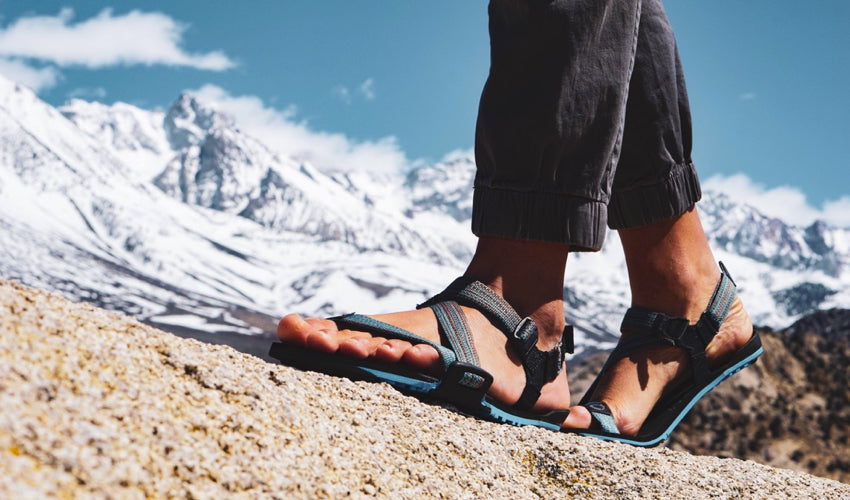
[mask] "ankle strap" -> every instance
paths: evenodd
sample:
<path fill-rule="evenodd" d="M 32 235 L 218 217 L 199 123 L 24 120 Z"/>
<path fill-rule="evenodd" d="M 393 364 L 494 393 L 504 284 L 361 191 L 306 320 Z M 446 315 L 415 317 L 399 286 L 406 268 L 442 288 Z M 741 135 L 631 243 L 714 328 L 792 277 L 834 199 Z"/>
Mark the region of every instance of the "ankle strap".
<path fill-rule="evenodd" d="M 554 379 L 562 369 L 566 353 L 573 353 L 573 329 L 571 325 L 566 326 L 558 343 L 553 349 L 545 352 L 539 350 L 536 346 L 538 339 L 538 329 L 533 319 L 529 317 L 522 318 L 508 302 L 483 283 L 466 277 L 459 277 L 447 289 L 416 307 L 419 309 L 430 306 L 433 310 L 439 303 L 451 301 L 479 310 L 507 337 L 511 346 L 520 357 L 526 374 L 526 385 L 520 399 L 514 406 L 519 409 L 530 409 L 538 398 L 543 385 Z"/>
<path fill-rule="evenodd" d="M 736 296 L 736 285 L 729 272 L 723 263 L 719 262 L 721 270 L 721 278 L 714 291 L 706 310 L 703 314 L 718 329 L 728 313 L 733 303 Z"/>
<path fill-rule="evenodd" d="M 670 345 L 686 349 L 690 355 L 694 376 L 698 382 L 708 377 L 710 373 L 705 357 L 705 349 L 718 332 L 737 295 L 736 286 L 725 266 L 720 262 L 721 276 L 707 307 L 695 325 L 690 325 L 687 319 L 674 317 L 639 307 L 629 308 L 621 325 L 621 331 L 632 333 L 616 348 L 622 358 L 635 352 L 666 345 Z"/>
<path fill-rule="evenodd" d="M 521 355 L 528 353 L 532 347 L 536 347 L 538 336 L 537 326 L 533 319 L 529 317 L 522 318 L 508 302 L 485 284 L 467 277 L 459 277 L 454 281 L 443 291 L 421 304 L 417 305 L 417 309 L 429 307 L 441 302 L 454 301 L 480 311 L 507 337 L 516 351 Z M 574 347 L 572 325 L 567 325 L 556 348 L 561 351 L 561 363 L 564 353 L 573 353 Z"/>

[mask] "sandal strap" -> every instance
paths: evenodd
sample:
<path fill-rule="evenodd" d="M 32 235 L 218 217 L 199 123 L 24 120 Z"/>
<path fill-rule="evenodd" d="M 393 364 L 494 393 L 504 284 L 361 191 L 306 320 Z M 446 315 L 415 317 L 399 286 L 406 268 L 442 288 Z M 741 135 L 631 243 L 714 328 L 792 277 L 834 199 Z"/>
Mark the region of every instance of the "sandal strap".
<path fill-rule="evenodd" d="M 640 307 L 633 307 L 628 310 L 622 322 L 621 331 L 630 335 L 624 336 L 609 356 L 600 373 L 604 373 L 620 360 L 635 353 L 658 348 L 674 346 L 685 349 L 690 357 L 694 384 L 703 385 L 715 375 L 708 367 L 705 350 L 718 331 L 729 311 L 736 297 L 736 285 L 724 264 L 720 261 L 721 276 L 705 310 L 695 325 L 690 325 L 687 319 L 670 316 Z M 598 376 L 588 389 L 579 404 L 587 408 L 597 425 L 608 434 L 615 435 L 619 434 L 609 407 L 604 402 L 589 400 L 589 396 L 593 394 L 600 379 Z"/>
<path fill-rule="evenodd" d="M 602 431 L 615 435 L 620 435 L 620 432 L 616 425 L 613 415 L 608 405 L 601 401 L 594 401 L 585 404 L 584 407 L 588 410 L 595 422 L 600 427 Z"/>
<path fill-rule="evenodd" d="M 470 330 L 465 315 L 456 301 L 446 301 L 430 306 L 437 319 L 441 335 L 446 341 L 460 362 L 480 367 L 480 362 L 470 335 Z M 458 383 L 470 388 L 476 388 L 481 386 L 484 380 L 481 376 L 471 373 L 464 373 Z"/>
<path fill-rule="evenodd" d="M 736 296 L 736 286 L 725 266 L 720 262 L 721 276 L 707 307 L 695 324 L 690 325 L 687 319 L 674 317 L 639 307 L 629 308 L 623 320 L 620 331 L 632 333 L 618 345 L 609 361 L 614 362 L 636 352 L 667 346 L 673 346 L 685 349 L 689 353 L 694 379 L 698 384 L 710 378 L 711 372 L 707 363 L 705 349 L 718 332 Z"/>
<path fill-rule="evenodd" d="M 412 344 L 426 344 L 432 347 L 437 351 L 443 371 L 447 370 L 449 366 L 455 363 L 458 359 L 456 354 L 451 349 L 390 324 L 375 319 L 365 315 L 353 313 L 329 318 L 328 319 L 334 322 L 341 328 L 363 331 L 390 339 L 398 339 L 406 341 Z"/>
<path fill-rule="evenodd" d="M 571 326 L 566 327 L 557 345 L 551 350 L 544 352 L 537 349 L 538 331 L 535 322 L 529 317 L 523 318 L 499 295 L 483 283 L 464 277 L 455 280 L 447 289 L 421 304 L 417 308 L 430 307 L 438 316 L 438 320 L 444 330 L 459 331 L 458 324 L 465 324 L 464 340 L 458 340 L 463 350 L 468 348 L 475 352 L 469 337 L 468 325 L 446 317 L 445 311 L 438 312 L 441 304 L 449 303 L 462 304 L 480 310 L 508 339 L 510 344 L 520 357 L 526 376 L 526 385 L 519 399 L 513 406 L 519 409 L 530 409 L 538 399 L 543 386 L 555 378 L 562 369 L 566 352 L 573 352 L 573 331 Z M 447 334 L 448 341 L 452 342 L 451 337 Z M 463 316 L 458 306 L 458 313 Z M 440 316 L 446 318 L 441 321 Z"/>
<path fill-rule="evenodd" d="M 437 351 L 443 373 L 440 390 L 452 394 L 466 394 L 456 400 L 476 400 L 468 394 L 478 394 L 482 397 L 492 383 L 492 376 L 482 369 L 470 340 L 467 326 L 464 334 L 464 326 L 454 329 L 453 325 L 466 325 L 465 317 L 457 305 L 448 304 L 439 307 L 438 319 L 442 333 L 448 341 L 450 348 L 414 334 L 406 330 L 361 314 L 350 314 L 329 318 L 341 328 L 349 328 L 367 332 L 390 339 L 400 339 L 415 344 L 427 344 Z"/>

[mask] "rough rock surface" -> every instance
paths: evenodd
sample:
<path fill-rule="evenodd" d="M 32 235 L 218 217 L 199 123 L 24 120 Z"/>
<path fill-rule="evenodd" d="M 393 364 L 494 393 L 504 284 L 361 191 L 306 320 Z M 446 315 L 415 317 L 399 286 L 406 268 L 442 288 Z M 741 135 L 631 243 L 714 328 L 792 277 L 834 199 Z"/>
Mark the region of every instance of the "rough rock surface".
<path fill-rule="evenodd" d="M 850 485 L 741 460 L 700 457 L 667 449 L 641 449 L 533 428 L 519 428 L 483 422 L 403 396 L 387 386 L 349 381 L 271 364 L 229 348 L 179 338 L 139 324 L 135 320 L 0 280 L 0 497 L 138 498 L 151 497 L 218 498 L 226 497 L 331 498 L 373 496 L 399 498 L 443 497 L 454 498 L 850 498 Z"/>

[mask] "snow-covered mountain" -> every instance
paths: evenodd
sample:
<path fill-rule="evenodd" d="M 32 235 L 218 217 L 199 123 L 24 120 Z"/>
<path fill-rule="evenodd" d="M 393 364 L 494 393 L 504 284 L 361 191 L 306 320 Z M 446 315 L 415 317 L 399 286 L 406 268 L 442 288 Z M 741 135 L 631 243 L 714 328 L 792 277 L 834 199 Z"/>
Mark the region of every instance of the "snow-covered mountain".
<path fill-rule="evenodd" d="M 58 110 L 39 100 L 32 91 L 0 78 L 0 275 L 133 315 L 162 327 L 255 334 L 273 328 L 274 318 L 291 311 L 322 315 L 351 311 L 372 312 L 405 309 L 436 292 L 462 271 L 475 245 L 468 230 L 474 165 L 469 154 L 456 154 L 439 163 L 415 169 L 404 177 L 374 177 L 364 172 L 328 175 L 307 164 L 280 156 L 238 128 L 234 120 L 191 95 L 182 94 L 166 112 L 146 111 L 120 102 L 111 106 L 74 100 Z M 850 231 L 818 223 L 806 228 L 794 227 L 717 193 L 708 193 L 699 208 L 718 255 L 730 267 L 756 323 L 780 327 L 817 308 L 850 306 Z M 615 232 L 602 253 L 571 255 L 567 273 L 566 315 L 578 327 L 580 347 L 605 347 L 615 340 L 620 317 L 629 301 L 625 267 Z"/>

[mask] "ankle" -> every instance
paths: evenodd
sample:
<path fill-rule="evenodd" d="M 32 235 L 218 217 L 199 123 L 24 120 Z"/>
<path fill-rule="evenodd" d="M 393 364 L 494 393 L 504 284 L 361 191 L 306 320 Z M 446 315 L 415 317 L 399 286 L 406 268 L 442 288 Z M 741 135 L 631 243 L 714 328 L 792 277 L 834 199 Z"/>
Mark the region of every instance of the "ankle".
<path fill-rule="evenodd" d="M 677 217 L 638 228 L 621 230 L 620 235 L 626 258 L 634 305 L 648 308 L 667 314 L 697 320 L 708 303 L 720 276 L 720 271 L 709 246 L 696 210 L 693 208 Z"/>
<path fill-rule="evenodd" d="M 563 279 L 569 247 L 562 244 L 483 237 L 479 241 L 475 254 L 464 276 L 478 280 L 487 285 L 506 300 L 522 317 L 531 317 L 538 326 L 539 341 L 538 347 L 548 349 L 555 345 L 560 338 L 565 325 L 563 310 Z"/>
<path fill-rule="evenodd" d="M 645 268 L 641 273 L 641 278 L 633 279 L 631 284 L 632 298 L 632 305 L 657 311 L 673 316 L 686 318 L 692 322 L 697 321 L 707 306 L 720 278 L 719 268 L 712 262 L 711 266 L 703 266 L 699 268 L 687 266 L 682 266 L 677 269 L 671 268 L 651 270 Z"/>

